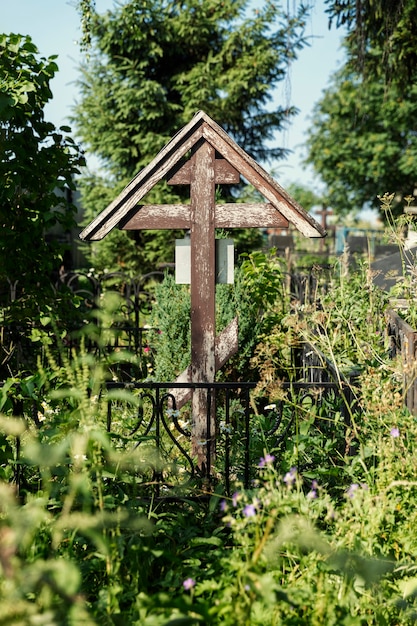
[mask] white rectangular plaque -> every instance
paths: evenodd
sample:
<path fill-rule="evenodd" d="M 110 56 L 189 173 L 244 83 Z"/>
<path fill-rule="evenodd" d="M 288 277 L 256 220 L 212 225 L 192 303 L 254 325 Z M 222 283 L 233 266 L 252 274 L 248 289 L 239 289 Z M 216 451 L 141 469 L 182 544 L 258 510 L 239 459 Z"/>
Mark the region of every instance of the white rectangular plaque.
<path fill-rule="evenodd" d="M 216 283 L 224 283 L 232 284 L 234 281 L 234 247 L 232 239 L 216 239 Z M 182 239 L 176 239 L 175 254 L 175 279 L 177 284 L 190 284 L 191 280 L 191 247 L 189 237 Z"/>

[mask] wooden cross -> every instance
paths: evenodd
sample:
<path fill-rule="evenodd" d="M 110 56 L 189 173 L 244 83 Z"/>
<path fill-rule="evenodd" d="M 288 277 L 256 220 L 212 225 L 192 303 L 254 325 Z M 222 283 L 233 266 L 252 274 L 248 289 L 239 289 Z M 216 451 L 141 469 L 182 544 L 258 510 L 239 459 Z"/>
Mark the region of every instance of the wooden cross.
<path fill-rule="evenodd" d="M 323 205 L 321 210 L 316 212 L 317 215 L 321 216 L 321 224 L 323 229 L 327 229 L 327 217 L 333 215 L 333 210 L 328 208 L 326 205 Z"/>
<path fill-rule="evenodd" d="M 322 209 L 320 211 L 316 211 L 317 215 L 321 216 L 321 225 L 324 231 L 325 230 L 327 229 L 327 217 L 333 215 L 333 210 L 328 208 L 326 205 L 322 205 Z M 320 248 L 322 252 L 324 248 L 324 241 L 322 238 L 320 241 Z"/>
<path fill-rule="evenodd" d="M 191 259 L 191 365 L 177 380 L 181 382 L 213 383 L 216 372 L 237 349 L 237 323 L 235 319 L 217 338 L 215 330 L 215 228 L 288 228 L 290 220 L 305 236 L 322 237 L 326 234 L 318 223 L 301 208 L 291 197 L 204 112 L 199 112 L 163 149 L 147 167 L 139 173 L 119 195 L 79 236 L 86 240 L 102 239 L 114 226 L 128 230 L 147 229 L 190 229 Z M 207 445 L 214 451 L 215 419 L 213 402 L 210 429 L 213 439 L 207 442 L 207 416 L 205 394 L 196 390 L 192 395 L 193 407 L 192 451 L 202 469 L 207 459 Z M 240 179 L 240 173 L 263 194 L 267 201 L 253 204 L 215 204 L 215 189 L 217 184 L 236 184 Z M 190 185 L 190 203 L 171 205 L 138 205 L 139 201 L 164 177 L 169 184 Z M 183 163 L 182 158 L 191 150 L 191 157 Z"/>
<path fill-rule="evenodd" d="M 224 158 L 216 158 L 216 150 L 208 141 L 200 141 L 193 148 L 191 157 L 166 180 L 170 185 L 188 185 L 190 189 L 190 205 L 148 205 L 148 210 L 159 215 L 153 215 L 146 227 L 154 229 L 168 226 L 173 229 L 184 229 L 184 213 L 189 212 L 191 259 L 191 365 L 178 377 L 177 382 L 197 382 L 214 383 L 216 371 L 238 350 L 237 323 L 236 318 L 225 330 L 220 337 L 216 338 L 215 291 L 216 277 L 215 228 L 243 228 L 249 223 L 251 227 L 263 225 L 265 218 L 247 217 L 251 206 L 254 211 L 257 205 L 216 205 L 215 198 L 216 185 L 240 183 L 240 173 Z M 210 441 L 207 436 L 207 390 L 183 390 L 174 390 L 178 407 L 192 398 L 192 454 L 196 457 L 198 466 L 204 469 L 207 457 L 207 447 L 210 446 L 210 459 L 215 457 L 215 398 L 211 403 L 210 428 Z M 143 226 L 143 215 L 139 214 L 123 224 L 124 229 L 136 229 Z M 275 211 L 274 220 L 275 226 L 287 228 L 289 222 Z M 232 206 L 234 210 L 232 217 L 224 212 Z M 261 209 L 266 210 L 266 204 L 262 203 Z"/>

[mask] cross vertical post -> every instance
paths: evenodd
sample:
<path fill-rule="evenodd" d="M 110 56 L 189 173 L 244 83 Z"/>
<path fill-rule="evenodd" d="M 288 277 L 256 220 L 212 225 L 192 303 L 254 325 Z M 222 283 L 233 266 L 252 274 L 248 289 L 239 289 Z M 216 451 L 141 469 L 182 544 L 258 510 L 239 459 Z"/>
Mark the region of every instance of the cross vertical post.
<path fill-rule="evenodd" d="M 215 156 L 215 149 L 207 142 L 202 142 L 196 148 L 192 158 L 190 189 L 191 227 L 190 231 L 191 255 L 191 379 L 195 382 L 214 382 L 215 372 L 215 338 L 216 334 L 215 321 Z M 214 452 L 215 430 L 215 402 L 211 403 L 210 428 L 210 441 L 207 426 L 207 391 L 196 389 L 192 396 L 192 416 L 193 420 L 192 451 L 197 458 L 198 466 L 204 471 L 209 453 L 211 458 Z"/>
<path fill-rule="evenodd" d="M 329 209 L 326 204 L 323 204 L 321 210 L 317 211 L 317 215 L 321 216 L 321 223 L 323 230 L 327 230 L 327 217 L 333 215 L 333 213 L 332 209 Z M 321 239 L 320 242 L 320 249 L 322 252 L 325 246 L 325 243 L 323 239 Z"/>

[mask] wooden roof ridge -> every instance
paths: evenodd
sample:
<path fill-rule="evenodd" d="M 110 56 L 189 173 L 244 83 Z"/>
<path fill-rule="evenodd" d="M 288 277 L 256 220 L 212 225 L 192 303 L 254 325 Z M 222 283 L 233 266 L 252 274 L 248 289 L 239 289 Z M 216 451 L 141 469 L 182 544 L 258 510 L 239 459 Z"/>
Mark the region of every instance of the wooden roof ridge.
<path fill-rule="evenodd" d="M 202 139 L 207 141 L 251 184 L 290 222 L 304 235 L 310 237 L 323 237 L 327 232 L 250 156 L 212 119 L 204 111 L 198 111 L 188 124 L 178 131 L 147 166 L 142 169 L 119 194 L 80 234 L 82 240 L 99 240 L 103 238 L 124 219 L 148 192 L 161 180 L 172 175 L 181 160 L 194 145 Z"/>

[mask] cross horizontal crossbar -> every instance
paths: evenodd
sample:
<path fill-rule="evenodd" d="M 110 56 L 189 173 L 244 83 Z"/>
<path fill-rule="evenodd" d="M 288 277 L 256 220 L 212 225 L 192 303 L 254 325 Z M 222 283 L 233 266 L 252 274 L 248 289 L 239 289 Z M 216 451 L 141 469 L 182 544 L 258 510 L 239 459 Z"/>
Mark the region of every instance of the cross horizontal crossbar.
<path fill-rule="evenodd" d="M 270 203 L 227 203 L 215 205 L 215 228 L 288 228 L 289 224 L 288 220 Z M 124 230 L 132 230 L 147 229 L 151 230 L 166 229 L 189 229 L 191 225 L 191 208 L 189 204 L 169 204 L 159 205 L 153 204 L 136 207 L 135 213 L 122 220 L 118 227 Z"/>

